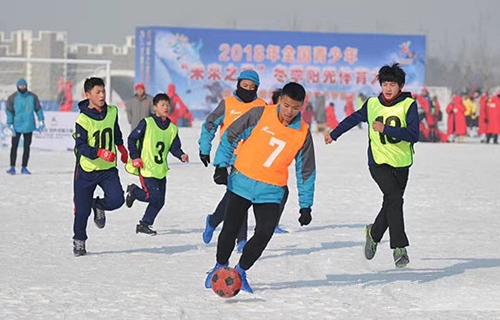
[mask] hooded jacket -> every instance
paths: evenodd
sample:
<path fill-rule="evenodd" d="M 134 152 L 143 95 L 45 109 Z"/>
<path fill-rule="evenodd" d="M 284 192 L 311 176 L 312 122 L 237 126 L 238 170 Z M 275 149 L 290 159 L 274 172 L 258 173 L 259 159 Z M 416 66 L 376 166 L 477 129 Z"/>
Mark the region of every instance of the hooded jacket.
<path fill-rule="evenodd" d="M 39 99 L 34 93 L 28 91 L 24 93 L 16 92 L 9 96 L 7 100 L 6 110 L 7 118 L 7 125 L 14 125 L 15 132 L 22 133 L 32 133 L 36 128 L 35 118 L 34 115 L 37 114 L 38 121 L 44 121 L 44 116 Z"/>

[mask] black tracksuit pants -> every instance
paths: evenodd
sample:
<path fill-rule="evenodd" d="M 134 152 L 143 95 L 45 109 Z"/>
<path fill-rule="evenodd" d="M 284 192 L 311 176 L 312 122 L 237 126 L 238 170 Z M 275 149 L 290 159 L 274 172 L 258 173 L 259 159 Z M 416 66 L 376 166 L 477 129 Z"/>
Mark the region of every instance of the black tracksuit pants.
<path fill-rule="evenodd" d="M 21 135 L 23 135 L 23 148 L 22 167 L 27 167 L 29 159 L 30 153 L 30 147 L 32 140 L 32 133 L 20 133 L 16 132 L 16 136 L 12 136 L 11 144 L 10 159 L 10 166 L 15 168 L 17 156 L 17 151 Z"/>
<path fill-rule="evenodd" d="M 146 210 L 140 222 L 142 224 L 150 226 L 153 225 L 156 218 L 158 214 L 163 207 L 165 203 L 166 189 L 166 178 L 161 179 L 151 178 L 141 178 L 142 189 L 138 187 L 134 187 L 132 190 L 134 197 L 139 201 L 148 203 Z"/>
<path fill-rule="evenodd" d="M 227 264 L 235 245 L 235 240 L 242 223 L 247 216 L 248 209 L 253 206 L 256 223 L 254 235 L 249 239 L 244 248 L 238 264 L 245 270 L 251 268 L 256 261 L 262 254 L 273 235 L 275 228 L 279 221 L 280 215 L 280 204 L 273 203 L 256 204 L 229 191 L 227 193 L 227 212 L 221 232 L 218 239 L 217 248 L 217 262 L 221 264 Z"/>
<path fill-rule="evenodd" d="M 212 227 L 217 228 L 224 219 L 226 212 L 227 203 L 229 195 L 228 189 L 219 203 L 216 209 L 209 219 L 209 222 Z M 248 212 L 243 221 L 237 236 L 237 241 L 239 242 L 243 240 L 247 241 L 248 218 L 247 220 Z M 282 202 L 280 205 L 280 218 L 281 216 L 288 198 L 289 192 L 288 188 L 286 187 Z M 277 224 L 278 226 L 279 218 Z"/>
<path fill-rule="evenodd" d="M 407 184 L 409 172 L 409 168 L 397 168 L 387 165 L 381 165 L 370 167 L 370 172 L 372 177 L 378 185 L 383 194 L 383 200 L 382 207 L 373 224 L 371 231 L 371 236 L 375 242 L 380 242 L 387 228 L 389 228 L 390 240 L 390 246 L 392 249 L 397 248 L 403 248 L 409 245 L 408 239 L 405 232 L 403 213 L 403 196 Z"/>
<path fill-rule="evenodd" d="M 96 207 L 108 211 L 115 210 L 119 208 L 123 205 L 124 201 L 123 189 L 119 178 L 118 171 L 116 168 L 101 171 L 85 172 L 78 164 L 75 169 L 74 180 L 74 221 L 73 228 L 74 234 L 73 239 L 82 240 L 87 240 L 87 235 L 86 231 L 88 219 L 91 213 L 93 201 L 95 200 Z M 104 198 L 94 198 L 94 192 L 98 185 L 104 192 Z"/>
<path fill-rule="evenodd" d="M 209 221 L 210 225 L 214 228 L 217 228 L 224 220 L 230 191 L 226 189 L 226 192 L 223 197 L 218 204 L 214 213 L 210 216 Z M 248 224 L 247 220 L 248 213 L 246 213 L 241 226 L 238 232 L 237 237 L 238 242 L 247 240 L 247 234 Z"/>

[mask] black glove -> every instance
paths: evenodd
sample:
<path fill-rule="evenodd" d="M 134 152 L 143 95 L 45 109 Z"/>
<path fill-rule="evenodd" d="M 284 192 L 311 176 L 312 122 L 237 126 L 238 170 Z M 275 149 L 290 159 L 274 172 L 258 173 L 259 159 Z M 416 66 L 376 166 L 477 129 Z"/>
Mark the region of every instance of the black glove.
<path fill-rule="evenodd" d="M 201 162 L 205 165 L 203 166 L 208 167 L 208 165 L 210 162 L 210 155 L 205 155 L 200 152 L 199 155 Z"/>
<path fill-rule="evenodd" d="M 226 167 L 216 167 L 213 178 L 215 183 L 221 185 L 227 185 L 228 179 L 228 172 Z"/>
<path fill-rule="evenodd" d="M 301 226 L 303 226 L 307 225 L 311 222 L 312 218 L 311 213 L 311 208 L 301 208 L 299 212 L 300 212 L 300 216 L 298 219 L 299 222 Z"/>

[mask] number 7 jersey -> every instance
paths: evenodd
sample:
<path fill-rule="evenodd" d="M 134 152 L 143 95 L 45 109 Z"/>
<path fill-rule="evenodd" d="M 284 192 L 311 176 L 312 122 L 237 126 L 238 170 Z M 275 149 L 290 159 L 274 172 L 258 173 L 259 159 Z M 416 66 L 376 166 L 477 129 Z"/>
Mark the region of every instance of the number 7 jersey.
<path fill-rule="evenodd" d="M 235 165 L 236 169 L 248 177 L 258 181 L 278 186 L 286 186 L 288 179 L 288 168 L 304 144 L 309 128 L 305 122 L 301 121 L 299 130 L 284 126 L 279 120 L 277 115 L 278 111 L 276 105 L 265 107 L 261 118 L 249 138 L 239 146 L 237 159 Z"/>
<path fill-rule="evenodd" d="M 281 203 L 288 178 L 289 167 L 294 159 L 300 208 L 310 208 L 313 204 L 316 171 L 315 164 L 314 147 L 309 127 L 302 119 L 300 115 L 287 127 L 279 122 L 277 105 L 263 107 L 255 107 L 237 120 L 227 129 L 221 141 L 214 160 L 214 166 L 229 167 L 235 150 L 241 140 L 236 158 L 235 169 L 229 178 L 228 185 L 229 190 L 254 203 Z"/>

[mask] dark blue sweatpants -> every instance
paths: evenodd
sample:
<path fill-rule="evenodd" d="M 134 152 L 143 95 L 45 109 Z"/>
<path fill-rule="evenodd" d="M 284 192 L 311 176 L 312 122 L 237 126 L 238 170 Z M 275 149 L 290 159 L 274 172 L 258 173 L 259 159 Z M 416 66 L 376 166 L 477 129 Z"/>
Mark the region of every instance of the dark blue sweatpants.
<path fill-rule="evenodd" d="M 86 230 L 88 219 L 91 213 L 93 198 L 94 200 L 94 192 L 97 186 L 100 186 L 104 192 L 104 198 L 96 200 L 96 206 L 101 209 L 108 211 L 118 209 L 123 205 L 124 201 L 123 189 L 121 185 L 117 169 L 113 168 L 108 170 L 91 172 L 84 172 L 78 164 L 75 169 L 74 182 L 74 205 L 75 209 L 74 216 L 74 235 L 73 239 L 82 240 L 87 240 L 87 235 Z"/>
<path fill-rule="evenodd" d="M 153 225 L 156 217 L 164 205 L 165 204 L 166 186 L 166 178 L 161 179 L 151 178 L 147 178 L 141 177 L 142 189 L 138 187 L 134 187 L 131 191 L 134 197 L 141 202 L 145 202 L 149 203 L 147 207 L 144 215 L 140 222 L 145 225 L 149 226 Z"/>

